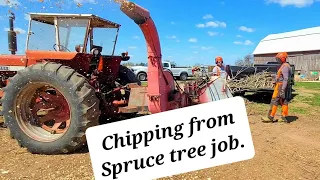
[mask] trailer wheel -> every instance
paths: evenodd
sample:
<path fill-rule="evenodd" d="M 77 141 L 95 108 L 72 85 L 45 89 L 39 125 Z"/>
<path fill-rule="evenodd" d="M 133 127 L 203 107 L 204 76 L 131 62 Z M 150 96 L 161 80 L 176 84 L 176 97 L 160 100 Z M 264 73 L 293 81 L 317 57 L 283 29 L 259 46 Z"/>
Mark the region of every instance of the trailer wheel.
<path fill-rule="evenodd" d="M 119 70 L 119 82 L 121 85 L 125 85 L 129 83 L 138 83 L 136 84 L 141 85 L 141 82 L 140 81 L 134 73 L 135 72 L 133 72 L 128 68 L 124 66 L 120 65 Z"/>
<path fill-rule="evenodd" d="M 40 154 L 56 154 L 69 153 L 74 151 L 86 144 L 85 132 L 87 128 L 97 125 L 100 113 L 99 106 L 99 101 L 95 94 L 94 88 L 90 86 L 85 77 L 79 74 L 72 68 L 51 62 L 36 64 L 18 72 L 14 77 L 9 79 L 9 83 L 4 89 L 4 95 L 1 100 L 3 104 L 3 112 L 6 124 L 14 138 L 18 141 L 19 145 L 28 149 L 29 152 Z"/>

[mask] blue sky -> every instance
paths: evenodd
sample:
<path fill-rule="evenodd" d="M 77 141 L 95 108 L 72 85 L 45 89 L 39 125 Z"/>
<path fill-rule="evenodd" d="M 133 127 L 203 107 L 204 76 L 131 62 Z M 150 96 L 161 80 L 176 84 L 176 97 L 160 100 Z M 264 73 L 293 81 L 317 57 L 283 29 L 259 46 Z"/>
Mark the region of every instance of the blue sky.
<path fill-rule="evenodd" d="M 252 53 L 259 41 L 269 34 L 289 31 L 312 27 L 319 26 L 320 8 L 320 0 L 204 0 L 200 1 L 188 0 L 131 0 L 144 7 L 150 11 L 152 17 L 156 24 L 160 38 L 162 50 L 163 60 L 175 61 L 179 65 L 193 65 L 197 63 L 208 65 L 214 63 L 214 56 L 222 56 L 225 60 L 225 64 L 233 64 L 237 59 L 242 57 L 249 53 Z M 8 25 L 7 15 L 10 8 L 16 15 L 15 27 L 20 33 L 18 36 L 18 44 L 19 54 L 24 53 L 27 25 L 28 21 L 25 18 L 25 14 L 31 12 L 62 13 L 84 13 L 95 14 L 104 18 L 121 24 L 120 32 L 117 44 L 116 53 L 119 54 L 124 51 L 128 51 L 132 57 L 130 61 L 137 63 L 142 62 L 147 62 L 146 49 L 146 44 L 144 40 L 143 35 L 139 28 L 135 23 L 119 10 L 119 5 L 111 2 L 113 0 L 39 0 L 10 0 L 9 4 L 4 0 L 0 0 L 0 41 L 7 42 L 7 36 L 6 29 Z M 9 54 L 8 50 L 7 43 L 0 44 L 0 53 L 5 54 Z"/>

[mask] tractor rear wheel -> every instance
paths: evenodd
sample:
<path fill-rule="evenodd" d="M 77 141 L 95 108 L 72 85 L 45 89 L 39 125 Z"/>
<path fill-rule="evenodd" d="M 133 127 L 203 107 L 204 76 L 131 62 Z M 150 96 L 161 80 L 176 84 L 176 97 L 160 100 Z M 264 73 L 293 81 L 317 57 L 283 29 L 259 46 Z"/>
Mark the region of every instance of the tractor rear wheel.
<path fill-rule="evenodd" d="M 9 79 L 8 85 L 4 88 L 4 95 L 1 100 L 3 105 L 3 113 L 6 124 L 12 135 L 18 142 L 21 147 L 27 148 L 29 152 L 33 153 L 48 154 L 56 154 L 69 153 L 74 151 L 86 144 L 85 132 L 87 128 L 97 125 L 100 113 L 99 106 L 99 99 L 96 97 L 94 88 L 90 86 L 85 77 L 79 74 L 72 68 L 51 62 L 41 63 L 30 66 L 18 72 L 14 77 Z"/>

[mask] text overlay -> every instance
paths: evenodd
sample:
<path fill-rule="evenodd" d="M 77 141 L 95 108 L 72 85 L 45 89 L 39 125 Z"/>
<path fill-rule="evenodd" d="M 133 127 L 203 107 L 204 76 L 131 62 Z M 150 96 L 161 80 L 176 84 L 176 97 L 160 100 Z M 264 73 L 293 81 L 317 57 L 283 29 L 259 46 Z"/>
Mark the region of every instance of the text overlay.
<path fill-rule="evenodd" d="M 169 111 L 140 117 L 108 124 L 92 127 L 86 131 L 86 135 L 95 179 L 137 179 L 142 180 L 159 178 L 217 166 L 250 159 L 254 157 L 255 153 L 245 105 L 243 98 L 239 97 L 231 98 Z"/>

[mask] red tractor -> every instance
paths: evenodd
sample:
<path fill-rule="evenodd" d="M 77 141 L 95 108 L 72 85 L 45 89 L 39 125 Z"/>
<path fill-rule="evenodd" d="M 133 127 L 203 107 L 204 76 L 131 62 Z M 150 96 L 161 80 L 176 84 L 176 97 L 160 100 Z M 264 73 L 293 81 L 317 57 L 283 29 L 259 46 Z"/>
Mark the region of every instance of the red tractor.
<path fill-rule="evenodd" d="M 129 61 L 128 53 L 123 53 L 118 56 L 114 54 L 120 25 L 94 15 L 84 14 L 65 14 L 31 13 L 26 46 L 25 55 L 17 55 L 16 35 L 13 26 L 14 14 L 9 18 L 10 28 L 8 35 L 10 55 L 0 55 L 0 75 L 2 79 L 1 84 L 3 93 L 1 100 L 5 124 L 10 131 L 12 137 L 16 139 L 21 146 L 27 148 L 31 153 L 54 154 L 73 152 L 86 144 L 85 131 L 89 127 L 105 123 L 121 117 L 129 118 L 138 113 L 157 113 L 201 103 L 232 97 L 229 91 L 225 91 L 221 82 L 225 82 L 222 78 L 212 81 L 208 78 L 197 82 L 186 83 L 182 89 L 175 81 L 172 74 L 162 68 L 160 43 L 156 27 L 147 10 L 131 2 L 121 3 L 121 10 L 137 24 L 139 25 L 145 37 L 148 50 L 148 87 L 143 87 L 132 71 L 121 65 L 121 61 Z"/>

